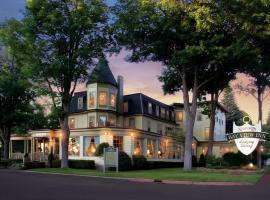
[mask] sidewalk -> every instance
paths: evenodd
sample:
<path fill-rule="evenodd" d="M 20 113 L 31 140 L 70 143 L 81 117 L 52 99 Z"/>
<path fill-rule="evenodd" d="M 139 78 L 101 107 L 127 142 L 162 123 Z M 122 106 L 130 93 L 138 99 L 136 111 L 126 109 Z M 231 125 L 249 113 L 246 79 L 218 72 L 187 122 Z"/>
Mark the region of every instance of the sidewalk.
<path fill-rule="evenodd" d="M 264 186 L 269 185 L 270 187 L 270 172 L 266 172 L 268 173 L 264 175 L 259 181 L 256 185 L 259 186 Z"/>

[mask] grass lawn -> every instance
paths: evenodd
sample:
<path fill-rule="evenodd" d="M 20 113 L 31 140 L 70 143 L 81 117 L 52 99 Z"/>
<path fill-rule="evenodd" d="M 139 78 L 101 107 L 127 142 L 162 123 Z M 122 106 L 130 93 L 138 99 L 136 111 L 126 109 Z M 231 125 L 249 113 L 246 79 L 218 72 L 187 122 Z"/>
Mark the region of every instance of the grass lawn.
<path fill-rule="evenodd" d="M 33 169 L 30 171 L 54 173 L 71 174 L 89 176 L 101 176 L 110 177 L 133 178 L 143 178 L 147 179 L 168 180 L 188 181 L 201 182 L 236 182 L 255 183 L 262 177 L 263 173 L 244 175 L 234 175 L 226 173 L 218 172 L 203 172 L 194 170 L 191 172 L 185 172 L 181 169 L 177 168 L 162 169 L 144 170 L 121 172 L 117 173 L 113 172 L 108 172 L 104 173 L 100 171 L 87 169 L 72 169 L 50 168 L 42 168 L 40 169 Z"/>

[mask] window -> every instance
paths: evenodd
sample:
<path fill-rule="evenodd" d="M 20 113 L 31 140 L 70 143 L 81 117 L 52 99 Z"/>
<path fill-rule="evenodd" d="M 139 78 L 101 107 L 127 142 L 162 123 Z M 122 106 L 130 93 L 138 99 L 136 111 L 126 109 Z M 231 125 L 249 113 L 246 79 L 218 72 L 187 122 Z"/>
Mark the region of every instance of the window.
<path fill-rule="evenodd" d="M 162 124 L 157 124 L 157 132 L 162 135 Z"/>
<path fill-rule="evenodd" d="M 156 109 L 156 116 L 160 117 L 158 116 L 160 116 L 159 107 L 157 104 Z"/>
<path fill-rule="evenodd" d="M 139 139 L 134 139 L 134 150 L 133 154 L 136 155 L 142 155 L 143 151 L 142 145 L 143 143 L 143 141 Z"/>
<path fill-rule="evenodd" d="M 161 117 L 164 118 L 165 118 L 166 111 L 165 108 L 161 108 Z"/>
<path fill-rule="evenodd" d="M 149 158 L 153 158 L 155 154 L 155 148 L 153 147 L 155 147 L 154 143 L 155 145 L 155 141 L 153 140 L 148 140 L 147 138 L 147 157 Z"/>
<path fill-rule="evenodd" d="M 151 132 L 151 121 L 147 121 L 147 131 Z"/>
<path fill-rule="evenodd" d="M 89 92 L 89 107 L 91 108 L 95 107 L 95 92 Z"/>
<path fill-rule="evenodd" d="M 99 105 L 102 106 L 107 106 L 107 92 L 102 92 L 104 91 L 100 92 L 99 93 Z"/>
<path fill-rule="evenodd" d="M 107 116 L 102 115 L 100 116 L 99 117 L 99 122 L 98 123 L 99 127 L 105 127 L 106 125 L 107 120 Z"/>
<path fill-rule="evenodd" d="M 100 140 L 99 136 L 85 136 L 84 139 L 84 156 L 94 156 L 94 155 L 96 151 L 96 149 L 100 142 Z"/>
<path fill-rule="evenodd" d="M 79 109 L 83 109 L 83 97 L 79 97 L 78 100 L 78 106 L 77 104 L 78 108 Z"/>
<path fill-rule="evenodd" d="M 202 121 L 202 115 L 199 111 L 199 113 L 197 113 L 197 121 Z"/>
<path fill-rule="evenodd" d="M 89 127 L 95 127 L 95 116 L 90 116 L 89 119 Z"/>
<path fill-rule="evenodd" d="M 148 114 L 152 114 L 152 103 L 148 102 Z"/>
<path fill-rule="evenodd" d="M 79 156 L 80 154 L 80 138 L 78 137 L 70 137 L 69 140 L 68 152 L 69 156 Z"/>
<path fill-rule="evenodd" d="M 135 118 L 133 117 L 131 118 L 129 118 L 129 127 L 131 128 L 135 128 L 136 127 L 135 124 Z"/>
<path fill-rule="evenodd" d="M 169 112 L 170 111 L 166 110 L 166 119 L 169 119 Z"/>
<path fill-rule="evenodd" d="M 75 119 L 74 118 L 70 118 L 69 121 L 69 127 L 70 129 L 74 129 L 75 127 Z"/>
<path fill-rule="evenodd" d="M 114 108 L 116 107 L 116 95 L 112 93 L 110 95 L 110 106 Z"/>
<path fill-rule="evenodd" d="M 171 118 L 172 116 L 171 120 L 175 121 L 175 114 L 173 110 L 172 113 Z"/>
<path fill-rule="evenodd" d="M 116 118 L 114 116 L 110 116 L 109 119 L 109 126 L 111 126 L 115 127 L 116 125 Z"/>
<path fill-rule="evenodd" d="M 182 122 L 183 120 L 183 111 L 179 111 L 178 113 L 177 111 L 177 121 L 178 121 Z"/>
<path fill-rule="evenodd" d="M 127 113 L 128 111 L 128 106 L 129 108 L 128 103 L 129 102 L 124 102 L 124 110 L 123 108 L 124 113 Z"/>
<path fill-rule="evenodd" d="M 211 128 L 208 127 L 204 128 L 204 138 L 205 140 L 209 140 L 209 137 L 210 129 Z"/>
<path fill-rule="evenodd" d="M 114 148 L 118 148 L 120 150 L 118 151 L 123 151 L 123 137 L 121 136 L 113 136 L 113 146 Z"/>

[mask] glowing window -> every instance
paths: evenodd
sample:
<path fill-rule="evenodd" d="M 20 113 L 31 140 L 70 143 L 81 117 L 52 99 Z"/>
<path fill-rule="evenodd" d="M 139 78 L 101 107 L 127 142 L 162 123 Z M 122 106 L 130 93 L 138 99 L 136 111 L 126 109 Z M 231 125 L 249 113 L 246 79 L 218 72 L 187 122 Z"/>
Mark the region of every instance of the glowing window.
<path fill-rule="evenodd" d="M 183 121 L 183 112 L 181 111 L 179 112 L 177 112 L 177 120 L 179 121 Z"/>
<path fill-rule="evenodd" d="M 113 136 L 113 146 L 114 148 L 118 148 L 120 152 L 121 151 L 123 150 L 123 137 L 121 136 Z"/>
<path fill-rule="evenodd" d="M 75 119 L 74 118 L 70 118 L 69 121 L 69 128 L 74 129 L 75 127 Z"/>
<path fill-rule="evenodd" d="M 99 105 L 102 106 L 107 106 L 107 93 L 105 92 L 99 92 Z"/>
<path fill-rule="evenodd" d="M 116 104 L 116 95 L 114 94 L 110 94 L 110 106 L 115 108 Z"/>
<path fill-rule="evenodd" d="M 90 92 L 89 95 L 89 106 L 90 108 L 95 107 L 95 92 Z"/>

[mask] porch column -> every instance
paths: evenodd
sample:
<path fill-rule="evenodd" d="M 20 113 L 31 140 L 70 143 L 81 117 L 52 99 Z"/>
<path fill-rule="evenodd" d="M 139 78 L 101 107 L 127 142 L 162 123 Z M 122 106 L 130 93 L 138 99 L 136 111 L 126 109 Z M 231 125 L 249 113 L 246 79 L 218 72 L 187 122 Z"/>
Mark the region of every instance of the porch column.
<path fill-rule="evenodd" d="M 158 148 L 159 144 L 159 140 L 156 140 L 155 143 L 155 147 L 154 145 L 155 151 L 154 150 L 155 154 L 154 152 L 154 158 L 158 158 L 158 154 L 159 146 Z"/>
<path fill-rule="evenodd" d="M 147 144 L 147 138 L 144 138 L 143 143 L 143 154 L 146 158 L 147 156 L 147 147 L 148 149 Z"/>
<path fill-rule="evenodd" d="M 27 152 L 27 144 L 26 140 L 23 140 L 24 144 L 24 156 Z"/>
<path fill-rule="evenodd" d="M 61 161 L 62 155 L 62 134 L 59 138 L 59 158 Z"/>
<path fill-rule="evenodd" d="M 45 139 L 43 137 L 43 161 L 45 161 Z"/>
<path fill-rule="evenodd" d="M 31 159 L 33 162 L 34 158 L 34 150 L 35 146 L 34 142 L 34 138 L 31 138 Z"/>
<path fill-rule="evenodd" d="M 14 141 L 10 140 L 10 149 L 9 158 L 12 158 L 13 149 L 12 145 L 13 147 L 13 142 Z"/>
<path fill-rule="evenodd" d="M 83 138 L 83 136 L 81 136 L 79 137 L 80 145 L 79 147 L 80 151 L 80 157 L 83 157 L 84 152 L 82 151 L 84 150 L 83 147 L 84 144 L 82 143 L 84 143 Z"/>

